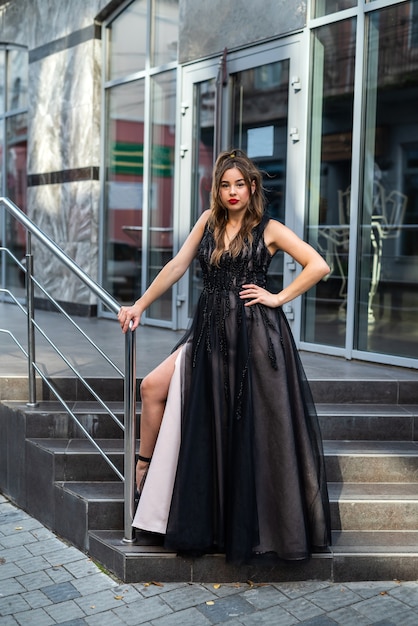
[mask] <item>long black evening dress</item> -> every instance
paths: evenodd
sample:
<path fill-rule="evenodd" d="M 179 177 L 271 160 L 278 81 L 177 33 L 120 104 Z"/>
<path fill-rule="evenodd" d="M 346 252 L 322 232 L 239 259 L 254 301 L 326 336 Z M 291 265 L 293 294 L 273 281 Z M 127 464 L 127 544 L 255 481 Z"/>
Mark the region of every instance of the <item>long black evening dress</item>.
<path fill-rule="evenodd" d="M 297 560 L 308 558 L 313 551 L 325 549 L 330 543 L 329 506 L 320 430 L 311 394 L 289 326 L 281 308 L 271 308 L 258 304 L 246 307 L 238 295 L 243 284 L 252 283 L 265 287 L 271 256 L 264 242 L 263 233 L 269 218 L 265 217 L 252 231 L 253 241 L 236 259 L 224 253 L 219 268 L 210 264 L 209 260 L 214 247 L 214 237 L 207 226 L 198 251 L 203 277 L 203 289 L 191 327 L 181 342 L 183 349 L 172 384 L 177 387 L 177 394 L 171 388 L 158 441 L 133 526 L 165 534 L 165 547 L 190 554 L 224 552 L 228 561 L 246 562 L 256 554 L 274 553 L 280 559 Z M 164 482 L 171 473 L 165 505 L 158 482 L 154 482 L 153 471 Z M 170 469 L 164 466 L 169 447 L 177 449 Z M 153 525 L 152 517 L 159 517 L 164 506 L 167 510 L 163 525 Z M 177 420 L 178 426 L 176 438 L 164 432 Z M 154 500 L 154 509 L 147 513 L 147 497 Z"/>

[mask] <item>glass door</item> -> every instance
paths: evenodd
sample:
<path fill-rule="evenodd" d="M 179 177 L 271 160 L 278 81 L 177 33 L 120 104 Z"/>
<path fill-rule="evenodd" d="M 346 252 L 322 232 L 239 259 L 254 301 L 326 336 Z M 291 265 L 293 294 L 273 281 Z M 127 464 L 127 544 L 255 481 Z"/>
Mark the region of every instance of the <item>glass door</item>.
<path fill-rule="evenodd" d="M 262 170 L 266 197 L 266 209 L 269 215 L 294 229 L 303 222 L 303 178 L 301 137 L 304 121 L 302 88 L 304 81 L 299 68 L 299 40 L 294 40 L 272 44 L 257 51 L 244 51 L 230 55 L 225 51 L 220 61 L 197 65 L 185 70 L 182 107 L 184 121 L 181 133 L 180 194 L 181 218 L 180 235 L 183 239 L 201 213 L 209 207 L 212 167 L 219 149 L 239 148 L 244 150 Z M 192 267 L 187 279 L 179 285 L 178 306 L 178 327 L 185 327 L 192 314 L 200 293 L 201 285 L 198 263 Z M 293 278 L 296 267 L 293 261 L 279 252 L 274 258 L 270 269 L 269 288 L 276 291 Z M 285 309 L 291 323 L 295 318 L 296 312 L 293 304 Z M 289 180 L 298 181 L 297 185 L 288 185 Z"/>

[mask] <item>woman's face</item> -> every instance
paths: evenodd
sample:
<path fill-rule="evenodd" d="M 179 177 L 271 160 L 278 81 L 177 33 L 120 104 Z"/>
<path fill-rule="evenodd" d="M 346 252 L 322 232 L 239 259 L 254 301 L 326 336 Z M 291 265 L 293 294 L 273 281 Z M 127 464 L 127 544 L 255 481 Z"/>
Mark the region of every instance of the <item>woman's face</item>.
<path fill-rule="evenodd" d="M 248 205 L 251 194 L 255 188 L 255 183 L 253 182 L 250 190 L 244 179 L 242 172 L 238 168 L 234 167 L 225 171 L 220 182 L 219 195 L 222 204 L 226 209 L 232 213 L 238 213 L 246 210 Z"/>

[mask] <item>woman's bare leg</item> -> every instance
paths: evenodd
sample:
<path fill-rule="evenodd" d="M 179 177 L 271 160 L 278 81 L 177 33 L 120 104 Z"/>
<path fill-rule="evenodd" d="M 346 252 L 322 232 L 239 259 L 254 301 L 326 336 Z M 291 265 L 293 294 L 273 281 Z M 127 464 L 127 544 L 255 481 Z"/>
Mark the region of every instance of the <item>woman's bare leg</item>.
<path fill-rule="evenodd" d="M 166 403 L 170 382 L 174 372 L 175 360 L 181 348 L 179 348 L 152 371 L 143 379 L 140 389 L 142 405 L 140 428 L 140 443 L 139 454 L 144 457 L 148 458 L 152 456 L 160 427 Z M 136 480 L 137 488 L 139 491 L 145 472 L 147 471 L 149 463 L 138 460 L 136 467 Z"/>

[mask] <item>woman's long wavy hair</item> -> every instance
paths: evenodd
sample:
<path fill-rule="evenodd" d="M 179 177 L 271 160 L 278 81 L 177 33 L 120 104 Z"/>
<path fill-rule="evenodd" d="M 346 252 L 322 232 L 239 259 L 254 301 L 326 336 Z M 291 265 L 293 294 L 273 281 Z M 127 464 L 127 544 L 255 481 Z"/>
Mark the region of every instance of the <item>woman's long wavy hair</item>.
<path fill-rule="evenodd" d="M 249 203 L 239 233 L 231 240 L 228 250 L 232 257 L 236 257 L 245 246 L 250 246 L 252 242 L 252 229 L 259 224 L 264 212 L 264 198 L 261 172 L 247 156 L 243 151 L 236 149 L 220 153 L 216 161 L 213 172 L 211 194 L 211 213 L 208 223 L 213 233 L 215 242 L 215 248 L 212 253 L 210 262 L 217 267 L 225 250 L 225 232 L 228 219 L 228 210 L 220 201 L 220 187 L 225 172 L 230 169 L 236 168 L 240 171 L 250 193 Z M 256 184 L 252 193 L 252 183 Z"/>

